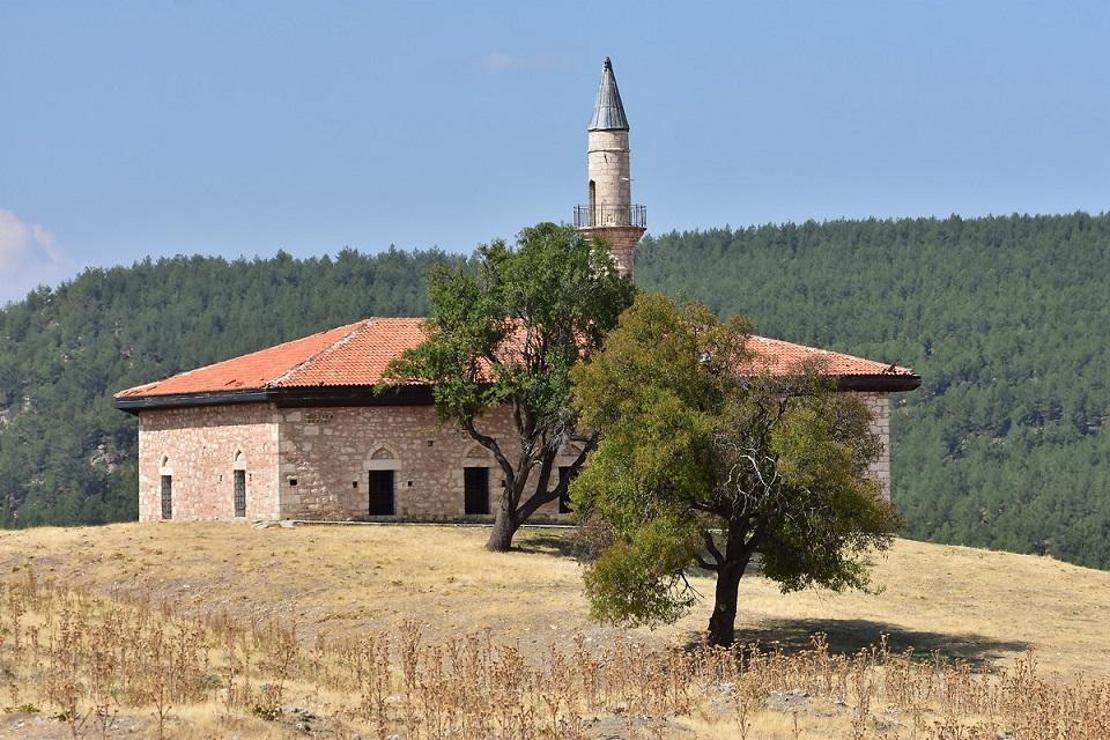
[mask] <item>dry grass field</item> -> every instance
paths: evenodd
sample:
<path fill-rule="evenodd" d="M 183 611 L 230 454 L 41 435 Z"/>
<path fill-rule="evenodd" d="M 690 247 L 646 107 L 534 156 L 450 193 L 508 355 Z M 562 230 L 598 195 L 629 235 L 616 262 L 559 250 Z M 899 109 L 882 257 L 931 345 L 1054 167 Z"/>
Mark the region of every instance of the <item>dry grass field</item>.
<path fill-rule="evenodd" d="M 741 585 L 741 641 L 765 646 L 744 664 L 689 649 L 708 619 L 708 604 L 666 629 L 625 631 L 590 623 L 579 572 L 562 530 L 525 531 L 517 553 L 494 554 L 483 551 L 484 529 L 417 526 L 312 526 L 260 529 L 241 524 L 165 524 L 0 532 L 0 577 L 7 592 L 0 601 L 1 733 L 12 735 L 130 734 L 180 736 L 348 736 L 655 737 L 997 737 L 1099 737 L 1110 736 L 1110 575 L 1041 558 L 901 541 L 874 566 L 875 594 L 779 593 L 771 582 L 752 576 Z M 141 655 L 154 650 L 165 657 L 145 667 Z M 712 593 L 709 579 L 693 580 L 702 593 Z M 166 699 L 154 701 L 149 687 L 163 687 Z"/>

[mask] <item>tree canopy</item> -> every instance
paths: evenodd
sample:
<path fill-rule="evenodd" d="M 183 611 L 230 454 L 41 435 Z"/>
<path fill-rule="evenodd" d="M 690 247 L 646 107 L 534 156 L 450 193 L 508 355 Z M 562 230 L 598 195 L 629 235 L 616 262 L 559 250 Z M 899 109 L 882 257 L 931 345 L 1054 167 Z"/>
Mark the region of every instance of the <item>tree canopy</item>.
<path fill-rule="evenodd" d="M 430 276 L 429 295 L 431 306 L 425 343 L 391 363 L 388 373 L 392 381 L 419 379 L 433 383 L 436 408 L 442 421 L 457 425 L 492 453 L 504 477 L 488 547 L 492 550 L 507 550 L 517 529 L 544 503 L 558 499 L 595 444 L 595 435 L 579 430 L 571 404 L 570 369 L 591 355 L 632 299 L 635 289 L 630 281 L 619 276 L 606 244 L 584 237 L 572 227 L 544 223 L 522 230 L 514 250 L 501 240 L 477 248 L 476 270 L 445 266 L 435 268 Z M 551 482 L 557 455 L 572 442 L 579 445 L 569 475 Z M 511 418 L 511 432 L 503 432 L 493 417 L 503 411 Z"/>
<path fill-rule="evenodd" d="M 867 586 L 867 552 L 888 546 L 900 520 L 866 470 L 882 447 L 869 428 L 869 413 L 855 393 L 834 393 L 814 370 L 789 377 L 744 374 L 749 323 L 741 317 L 722 322 L 701 304 L 676 305 L 662 295 L 641 294 L 607 339 L 601 353 L 573 371 L 576 404 L 583 424 L 602 433 L 589 466 L 572 485 L 572 500 L 593 547 L 585 581 L 595 617 L 620 623 L 645 624 L 675 621 L 696 600 L 685 576 L 696 565 L 716 574 L 715 604 L 707 635 L 713 644 L 731 645 L 737 607 L 738 584 L 755 554 L 762 555 L 762 571 L 788 591 L 815 585 L 836 589 Z"/>

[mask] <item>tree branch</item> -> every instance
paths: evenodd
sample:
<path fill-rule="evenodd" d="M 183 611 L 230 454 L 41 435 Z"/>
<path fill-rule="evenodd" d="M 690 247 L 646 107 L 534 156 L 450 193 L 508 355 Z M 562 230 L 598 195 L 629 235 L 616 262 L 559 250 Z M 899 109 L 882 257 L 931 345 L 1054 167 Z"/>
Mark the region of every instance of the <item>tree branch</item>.
<path fill-rule="evenodd" d="M 473 418 L 463 420 L 463 427 L 472 438 L 492 453 L 506 476 L 506 485 L 511 486 L 515 481 L 515 474 L 513 466 L 504 454 L 497 440 L 492 436 L 484 434 L 477 430 Z"/>
<path fill-rule="evenodd" d="M 545 477 L 543 467 L 541 467 L 541 475 L 534 492 L 518 509 L 521 522 L 530 517 L 542 505 L 558 498 L 558 489 L 547 490 L 546 482 L 550 477 L 550 467 L 546 460 L 541 465 L 548 465 Z"/>
<path fill-rule="evenodd" d="M 708 530 L 702 532 L 705 546 L 710 555 L 713 557 L 718 567 L 725 562 L 725 558 L 717 547 L 713 540 L 712 535 Z"/>
<path fill-rule="evenodd" d="M 523 519 L 527 518 L 545 503 L 561 498 L 566 492 L 571 481 L 584 464 L 589 453 L 596 448 L 598 441 L 598 435 L 595 431 L 585 437 L 577 437 L 575 441 L 583 441 L 583 446 L 578 455 L 568 468 L 568 474 L 558 479 L 554 488 L 548 490 L 544 481 L 550 481 L 550 473 L 558 453 L 558 448 L 546 451 L 541 462 L 541 479 L 537 483 L 536 491 L 522 506 L 520 510 Z"/>
<path fill-rule="evenodd" d="M 695 562 L 697 562 L 699 566 L 706 570 L 716 572 L 719 570 L 719 566 L 716 564 L 712 564 L 707 561 L 699 555 L 695 555 Z"/>
<path fill-rule="evenodd" d="M 698 599 L 702 599 L 702 594 L 690 583 L 684 571 L 680 571 L 679 575 L 684 584 L 684 593 L 688 591 L 694 594 Z"/>

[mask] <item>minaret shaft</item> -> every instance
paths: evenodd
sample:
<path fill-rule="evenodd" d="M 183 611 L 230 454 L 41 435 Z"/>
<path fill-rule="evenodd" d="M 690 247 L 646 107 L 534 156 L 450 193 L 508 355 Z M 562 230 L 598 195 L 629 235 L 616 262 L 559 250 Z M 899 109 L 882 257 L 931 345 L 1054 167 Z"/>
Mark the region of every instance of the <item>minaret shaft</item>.
<path fill-rule="evenodd" d="M 609 58 L 604 63 L 598 93 L 588 131 L 587 154 L 587 205 L 576 208 L 575 224 L 583 233 L 604 239 L 609 245 L 621 274 L 631 276 L 634 268 L 634 251 L 646 228 L 646 213 L 644 207 L 632 204 L 629 135 L 629 126 Z"/>
<path fill-rule="evenodd" d="M 588 132 L 588 150 L 587 154 L 589 187 L 594 195 L 590 203 L 603 209 L 611 207 L 628 207 L 631 203 L 631 185 L 629 132 L 617 130 L 597 130 Z"/>

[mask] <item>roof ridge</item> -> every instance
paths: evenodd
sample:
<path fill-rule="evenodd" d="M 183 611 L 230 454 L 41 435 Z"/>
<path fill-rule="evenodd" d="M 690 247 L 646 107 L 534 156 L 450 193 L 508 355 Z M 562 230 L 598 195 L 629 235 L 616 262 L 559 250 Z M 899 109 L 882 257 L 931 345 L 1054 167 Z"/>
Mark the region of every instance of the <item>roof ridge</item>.
<path fill-rule="evenodd" d="M 800 344 L 792 341 L 773 337 L 767 337 L 751 334 L 752 337 L 760 340 L 778 342 L 809 351 L 827 355 L 832 354 L 838 355 L 879 365 L 890 365 L 888 363 L 840 351 Z"/>
<path fill-rule="evenodd" d="M 316 336 L 334 331 L 360 322 L 354 322 L 350 324 L 333 327 L 264 347 L 256 350 L 176 373 L 161 379 L 152 381 L 134 386 L 118 391 L 113 397 L 119 396 L 126 393 L 138 391 L 147 387 L 157 385 L 171 379 L 188 376 L 235 362 L 264 353 L 268 353 L 283 347 L 306 341 Z"/>
<path fill-rule="evenodd" d="M 353 327 L 342 336 L 327 345 L 264 384 L 266 388 L 278 387 L 284 382 L 292 379 L 295 375 L 308 368 L 316 361 L 346 344 L 371 323 L 377 320 L 377 317 L 368 317 L 355 322 L 328 330 L 334 331 L 348 327 Z"/>

